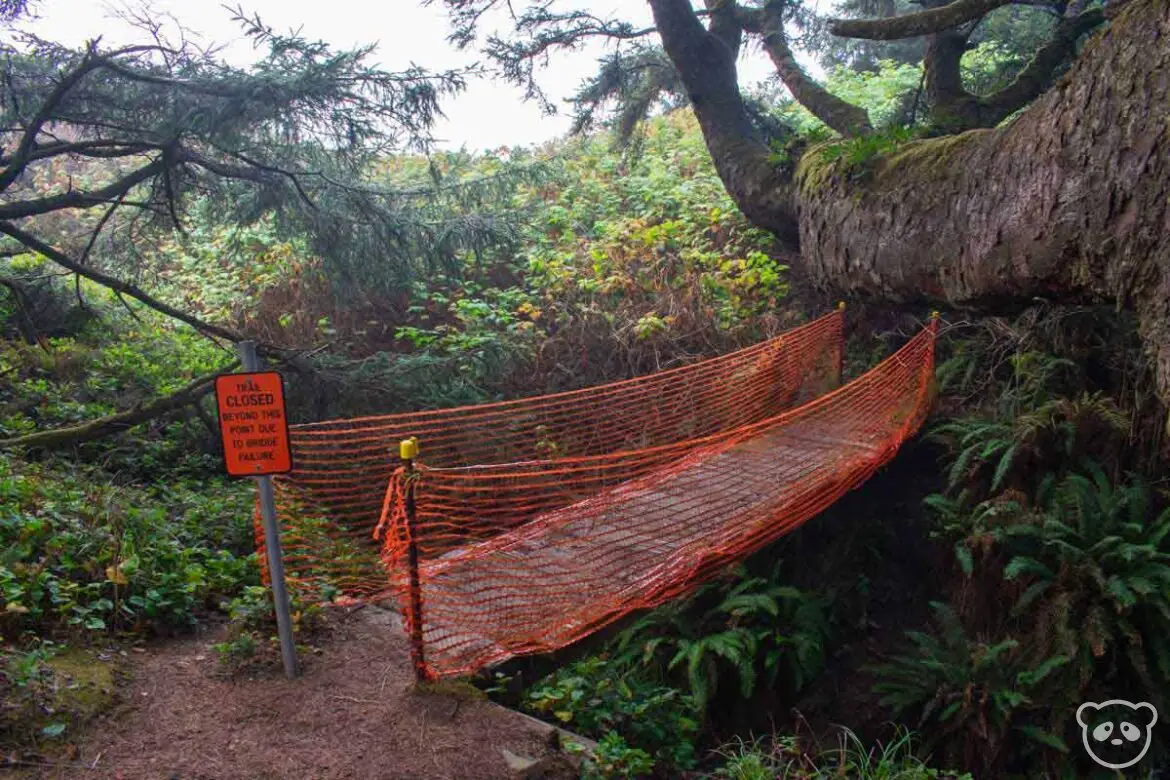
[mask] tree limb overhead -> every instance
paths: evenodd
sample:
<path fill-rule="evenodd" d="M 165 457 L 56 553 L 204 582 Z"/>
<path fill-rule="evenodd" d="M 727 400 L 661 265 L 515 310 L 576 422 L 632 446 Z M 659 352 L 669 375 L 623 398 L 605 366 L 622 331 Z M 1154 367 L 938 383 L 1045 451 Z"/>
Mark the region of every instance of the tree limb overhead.
<path fill-rule="evenodd" d="M 943 31 L 980 18 L 995 9 L 1010 4 L 1012 0 L 954 0 L 950 4 L 913 13 L 881 19 L 838 19 L 830 22 L 829 30 L 832 34 L 843 37 L 873 40 L 892 40 L 915 37 Z"/>

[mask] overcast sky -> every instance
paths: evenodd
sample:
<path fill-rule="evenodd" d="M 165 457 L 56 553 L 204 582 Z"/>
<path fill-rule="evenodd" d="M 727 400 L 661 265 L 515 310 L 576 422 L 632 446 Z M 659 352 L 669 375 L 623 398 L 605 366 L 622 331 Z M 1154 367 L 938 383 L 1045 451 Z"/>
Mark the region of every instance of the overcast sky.
<path fill-rule="evenodd" d="M 302 26 L 306 36 L 346 48 L 361 44 L 378 43 L 376 58 L 388 70 L 402 69 L 413 63 L 435 70 L 461 67 L 479 58 L 475 52 L 458 52 L 445 41 L 450 26 L 439 2 L 428 8 L 416 0 L 231 0 L 281 32 Z M 565 133 L 570 119 L 565 111 L 551 117 L 544 116 L 535 102 L 524 102 L 521 89 L 485 79 L 470 82 L 465 93 L 443 104 L 447 118 L 435 130 L 444 147 L 457 148 L 464 145 L 470 150 L 538 143 Z M 24 25 L 40 35 L 63 43 L 80 44 L 100 33 L 106 43 L 124 43 L 140 40 L 142 34 L 117 18 L 114 10 L 125 7 L 124 0 L 40 0 L 36 7 L 40 18 Z M 152 0 L 151 7 L 176 17 L 187 28 L 201 33 L 205 41 L 233 44 L 224 53 L 230 60 L 243 64 L 250 57 L 251 45 L 241 42 L 240 29 L 219 0 Z M 596 42 L 578 51 L 555 55 L 541 72 L 539 82 L 556 103 L 574 92 L 578 84 L 595 69 L 597 59 L 606 51 L 603 44 Z M 644 0 L 612 0 L 588 4 L 596 15 L 623 9 L 622 17 L 638 25 L 650 25 L 650 13 Z M 747 87 L 771 75 L 766 56 L 755 49 L 745 52 L 740 61 L 740 83 Z"/>

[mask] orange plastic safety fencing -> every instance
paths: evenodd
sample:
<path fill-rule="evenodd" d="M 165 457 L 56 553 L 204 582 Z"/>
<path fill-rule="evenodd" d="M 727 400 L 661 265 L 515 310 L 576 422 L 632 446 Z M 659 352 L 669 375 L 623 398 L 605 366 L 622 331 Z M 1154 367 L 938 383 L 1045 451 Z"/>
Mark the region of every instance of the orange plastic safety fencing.
<path fill-rule="evenodd" d="M 421 674 L 436 677 L 473 672 L 511 657 L 561 648 L 634 610 L 654 606 L 684 593 L 820 512 L 887 462 L 905 439 L 918 429 L 929 408 L 935 333 L 934 323 L 894 355 L 846 386 L 824 393 L 839 380 L 842 315 L 838 312 L 750 349 L 643 378 L 560 395 L 444 411 L 301 426 L 292 431 L 296 471 L 278 484 L 291 574 L 304 586 L 359 595 L 392 595 L 400 601 Z M 412 473 L 395 464 L 395 444 L 408 436 L 418 436 L 424 450 Z M 371 531 L 382 538 L 381 563 L 368 541 Z M 412 590 L 410 554 L 412 540 L 418 558 Z"/>
<path fill-rule="evenodd" d="M 551 651 L 570 644 L 630 612 L 654 606 L 681 595 L 819 513 L 893 457 L 901 443 L 919 427 L 929 409 L 935 332 L 931 325 L 890 358 L 850 384 L 792 410 L 718 434 L 639 450 L 537 462 L 449 468 L 422 467 L 411 477 L 400 471 L 390 485 L 386 505 L 384 558 L 411 630 L 421 618 L 421 646 L 414 648 L 421 672 L 428 678 L 469 673 L 518 655 Z M 411 610 L 407 555 L 412 537 L 421 556 L 418 575 L 421 616 Z M 484 524 L 504 523 L 517 514 L 531 519 L 509 531 L 483 538 Z M 406 490 L 413 489 L 416 508 L 412 523 L 405 510 Z"/>
<path fill-rule="evenodd" d="M 277 507 L 282 522 L 286 572 L 300 591 L 322 599 L 337 593 L 370 598 L 385 594 L 392 586 L 373 537 L 391 477 L 399 466 L 398 442 L 416 435 L 422 444 L 421 460 L 428 467 L 454 467 L 551 460 L 649 448 L 723 432 L 763 419 L 838 385 L 842 344 L 842 314 L 838 311 L 746 349 L 638 378 L 563 393 L 472 406 L 292 426 L 290 434 L 294 471 L 276 480 Z M 585 484 L 567 485 L 565 491 L 525 494 L 525 484 L 503 493 L 469 491 L 449 494 L 450 515 L 439 523 L 457 530 L 449 534 L 429 533 L 425 555 L 514 527 L 539 513 L 580 499 Z M 593 480 L 592 490 L 638 474 L 609 469 Z M 642 470 L 664 462 L 674 455 L 660 453 L 643 458 Z M 557 482 L 555 473 L 543 478 Z"/>

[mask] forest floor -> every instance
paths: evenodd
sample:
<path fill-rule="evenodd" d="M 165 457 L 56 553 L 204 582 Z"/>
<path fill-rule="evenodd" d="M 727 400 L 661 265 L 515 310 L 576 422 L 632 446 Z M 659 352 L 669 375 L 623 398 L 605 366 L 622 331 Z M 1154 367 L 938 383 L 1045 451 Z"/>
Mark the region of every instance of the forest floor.
<path fill-rule="evenodd" d="M 465 692 L 426 692 L 416 689 L 406 639 L 390 612 L 371 606 L 334 618 L 316 653 L 302 658 L 302 676 L 287 681 L 278 668 L 257 674 L 226 676 L 211 645 L 223 640 L 221 629 L 195 639 L 162 642 L 130 656 L 114 709 L 90 722 L 64 759 L 20 771 L 23 778 L 109 778 L 113 780 L 257 780 L 271 778 L 364 778 L 426 780 L 577 776 L 566 772 L 566 760 L 557 754 L 549 727 Z M 504 751 L 540 762 L 526 773 L 510 766 Z M 549 775 L 534 771 L 548 766 Z"/>

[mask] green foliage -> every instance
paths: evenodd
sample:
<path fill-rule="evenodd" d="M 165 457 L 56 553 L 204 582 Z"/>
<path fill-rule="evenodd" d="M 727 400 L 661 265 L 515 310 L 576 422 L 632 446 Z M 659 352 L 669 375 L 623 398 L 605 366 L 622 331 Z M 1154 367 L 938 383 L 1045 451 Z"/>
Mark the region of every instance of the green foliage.
<path fill-rule="evenodd" d="M 889 60 L 880 60 L 873 70 L 856 70 L 843 66 L 831 68 L 825 82 L 826 88 L 834 94 L 866 110 L 874 127 L 881 132 L 901 125 L 913 124 L 909 105 L 922 80 L 922 67 Z M 805 136 L 825 130 L 825 126 L 806 109 L 793 99 L 780 100 L 778 114 L 781 120 L 794 127 Z"/>
<path fill-rule="evenodd" d="M 892 131 L 918 124 L 926 115 L 925 97 L 921 94 L 923 71 L 920 63 L 912 64 L 889 59 L 878 59 L 871 68 L 859 70 L 843 65 L 830 68 L 824 83 L 829 91 L 845 100 L 866 110 L 874 127 L 879 131 L 873 137 L 880 140 L 853 139 L 842 145 L 841 154 L 855 163 L 890 151 L 912 136 L 891 136 Z M 964 83 L 978 94 L 987 94 L 1005 85 L 1014 73 L 1013 67 L 1017 61 L 1017 55 L 997 41 L 985 41 L 966 53 L 961 63 L 961 71 Z M 815 138 L 826 129 L 823 123 L 795 100 L 786 98 L 778 101 L 777 115 L 780 120 L 793 127 L 801 134 Z"/>
<path fill-rule="evenodd" d="M 588 736 L 604 739 L 611 734 L 612 749 L 620 753 L 627 741 L 640 751 L 645 750 L 656 764 L 679 769 L 690 768 L 695 762 L 694 742 L 698 733 L 699 712 L 690 696 L 676 689 L 653 683 L 644 675 L 606 657 L 596 656 L 587 658 L 560 669 L 532 686 L 525 694 L 524 707 Z"/>
<path fill-rule="evenodd" d="M 217 608 L 219 599 L 234 593 L 257 578 L 249 531 L 251 503 L 242 485 L 217 481 L 205 496 L 206 486 L 180 483 L 157 488 L 123 486 L 117 489 L 95 487 L 87 474 L 27 464 L 0 455 L 0 597 L 0 631 L 13 638 L 28 629 L 101 632 L 117 629 L 167 631 L 191 626 L 198 615 Z"/>
<path fill-rule="evenodd" d="M 827 145 L 819 151 L 824 162 L 835 162 L 839 160 L 843 162 L 844 170 L 854 170 L 871 160 L 894 151 L 900 145 L 917 137 L 916 132 L 910 129 L 895 127 L 883 133 L 876 133 Z"/>
<path fill-rule="evenodd" d="M 623 780 L 648 776 L 655 765 L 654 759 L 644 750 L 629 747 L 624 739 L 617 732 L 610 731 L 598 741 L 598 746 L 584 761 L 581 774 L 582 780 Z"/>
<path fill-rule="evenodd" d="M 1078 702 L 1123 689 L 1140 691 L 1153 702 L 1165 702 L 1170 664 L 1161 639 L 1170 628 L 1170 570 L 1165 537 L 1170 528 L 1170 510 L 1158 512 L 1164 501 L 1140 475 L 1121 476 L 1127 463 L 1148 468 L 1149 457 L 1134 457 L 1133 442 L 1146 440 L 1137 421 L 1146 410 L 1137 391 L 1129 397 L 1104 392 L 1141 368 L 1103 317 L 1061 311 L 1032 314 L 1015 323 L 989 322 L 971 338 L 955 343 L 937 373 L 947 400 L 965 413 L 931 432 L 950 449 L 947 493 L 928 496 L 924 502 L 936 519 L 932 535 L 952 545 L 961 578 L 948 586 L 949 604 L 934 631 L 915 635 L 917 654 L 885 668 L 888 704 L 921 714 L 923 734 L 951 755 L 982 756 L 984 769 L 1009 760 L 1038 774 L 1068 762 L 1063 752 L 1079 733 L 1071 718 Z M 945 720 L 941 716 L 947 695 L 956 700 L 965 686 L 987 694 L 965 696 L 963 705 Z M 995 669 L 962 660 L 994 654 Z M 995 726 L 974 737 L 971 716 Z M 971 700 L 996 705 L 993 713 L 971 708 Z"/>
<path fill-rule="evenodd" d="M 332 400 L 347 391 L 359 397 L 331 415 L 468 403 L 587 385 L 649 371 L 758 340 L 782 326 L 778 312 L 788 293 L 787 268 L 776 256 L 773 237 L 749 225 L 723 189 L 692 116 L 681 111 L 648 123 L 636 158 L 619 158 L 603 138 L 577 138 L 562 149 L 554 170 L 540 183 L 519 186 L 506 200 L 508 207 L 526 215 L 522 253 L 486 252 L 468 260 L 458 273 L 436 274 L 400 288 L 406 303 L 371 300 L 370 316 L 331 318 L 338 342 L 355 345 L 356 360 L 322 359 L 327 375 L 339 377 L 319 394 Z M 319 296 L 302 305 L 324 315 Z M 402 312 L 387 321 L 386 310 Z"/>
<path fill-rule="evenodd" d="M 1155 518 L 1151 493 L 1141 480 L 1114 486 L 1100 468 L 1087 462 L 1084 473 L 1074 473 L 1042 487 L 1035 519 L 1008 527 L 999 541 L 1008 560 L 1003 573 L 1006 580 L 1017 580 L 1026 587 L 1014 607 L 1015 613 L 1033 616 L 1037 652 L 1058 652 L 1075 659 L 1081 689 L 1095 676 L 1111 679 L 1119 674 L 1159 701 L 1165 701 L 1166 681 L 1170 679 L 1170 654 L 1160 640 L 1170 629 L 1170 507 Z"/>
<path fill-rule="evenodd" d="M 705 710 L 721 681 L 734 674 L 739 683 L 739 695 L 746 699 L 752 696 L 761 677 L 769 688 L 781 681 L 795 692 L 822 670 L 828 636 L 827 600 L 779 583 L 781 567 L 778 563 L 769 577 L 748 577 L 742 566 L 738 571 L 738 582 L 725 591 L 726 583 L 711 583 L 688 600 L 663 606 L 638 619 L 613 641 L 612 652 L 620 662 L 641 666 L 663 678 L 673 675 L 686 685 L 700 710 Z"/>
<path fill-rule="evenodd" d="M 241 594 L 225 605 L 230 617 L 227 640 L 212 645 L 218 656 L 222 668 L 230 674 L 252 669 L 273 668 L 281 663 L 275 610 L 270 589 L 259 585 L 250 585 L 243 588 Z M 301 643 L 308 642 L 325 629 L 324 609 L 315 601 L 306 599 L 296 588 L 289 591 L 293 636 L 300 649 L 305 650 Z"/>
<path fill-rule="evenodd" d="M 844 777 L 862 780 L 971 780 L 971 775 L 954 773 L 929 767 L 916 757 L 911 733 L 899 729 L 892 741 L 867 747 L 856 734 L 848 729 L 842 729 L 837 748 L 820 750 L 808 747 L 795 737 L 774 735 L 769 740 L 759 739 L 747 741 L 740 738 L 716 751 L 722 763 L 713 773 L 713 777 L 731 780 L 774 780 L 781 778 L 796 780 L 827 780 Z"/>
<path fill-rule="evenodd" d="M 159 287 L 160 297 L 170 304 L 214 322 L 245 324 L 254 319 L 261 306 L 263 293 L 310 269 L 312 256 L 303 238 L 280 231 L 270 213 L 249 224 L 231 223 L 219 217 L 211 200 L 201 199 L 192 203 L 189 228 L 182 233 L 174 233 L 147 250 L 146 259 L 166 280 Z M 295 310 L 277 314 L 295 316 Z"/>
<path fill-rule="evenodd" d="M 874 690 L 882 694 L 881 704 L 891 707 L 895 715 L 910 714 L 917 716 L 917 727 L 929 735 L 925 746 L 930 750 L 946 736 L 949 740 L 943 747 L 949 761 L 960 757 L 966 767 L 978 763 L 988 772 L 1007 751 L 1008 741 L 1026 738 L 1041 748 L 1068 752 L 1060 737 L 1036 724 L 1051 705 L 1044 697 L 1046 679 L 1069 662 L 1066 656 L 1052 655 L 1036 663 L 1027 660 L 1028 652 L 1017 639 L 1006 638 L 991 642 L 970 638 L 952 607 L 938 602 L 933 604 L 937 632 L 907 632 L 913 651 L 873 668 L 878 680 Z"/>
<path fill-rule="evenodd" d="M 1003 488 L 1015 486 L 1040 469 L 1047 473 L 1058 474 L 1086 455 L 1122 441 L 1129 431 L 1130 421 L 1125 413 L 1108 397 L 1098 393 L 1074 399 L 1058 398 L 1047 401 L 1030 411 L 1022 411 L 1008 421 L 978 417 L 967 417 L 951 421 L 935 428 L 932 435 L 951 446 L 956 455 L 948 474 L 948 487 L 953 490 L 968 489 L 979 496 L 996 492 Z"/>
<path fill-rule="evenodd" d="M 44 277 L 33 317 L 44 332 L 38 345 L 16 340 L 0 341 L 0 370 L 9 380 L 0 385 L 0 437 L 18 436 L 38 430 L 77 425 L 180 390 L 194 378 L 220 371 L 233 360 L 229 352 L 185 326 L 177 326 L 157 314 L 137 306 L 130 311 L 108 291 L 85 281 L 78 288 L 88 316 L 73 319 L 68 312 L 81 309 L 72 286 L 52 276 L 46 263 L 26 255 L 11 259 L 7 270 L 0 259 L 0 272 Z M 187 413 L 178 419 L 154 421 L 132 428 L 112 446 L 109 441 L 79 446 L 83 460 L 101 462 L 107 470 L 151 481 L 163 470 L 178 474 L 202 474 L 218 466 L 219 458 L 209 451 L 207 427 L 197 416 Z M 8 331 L 21 314 L 0 312 L 0 332 Z"/>

